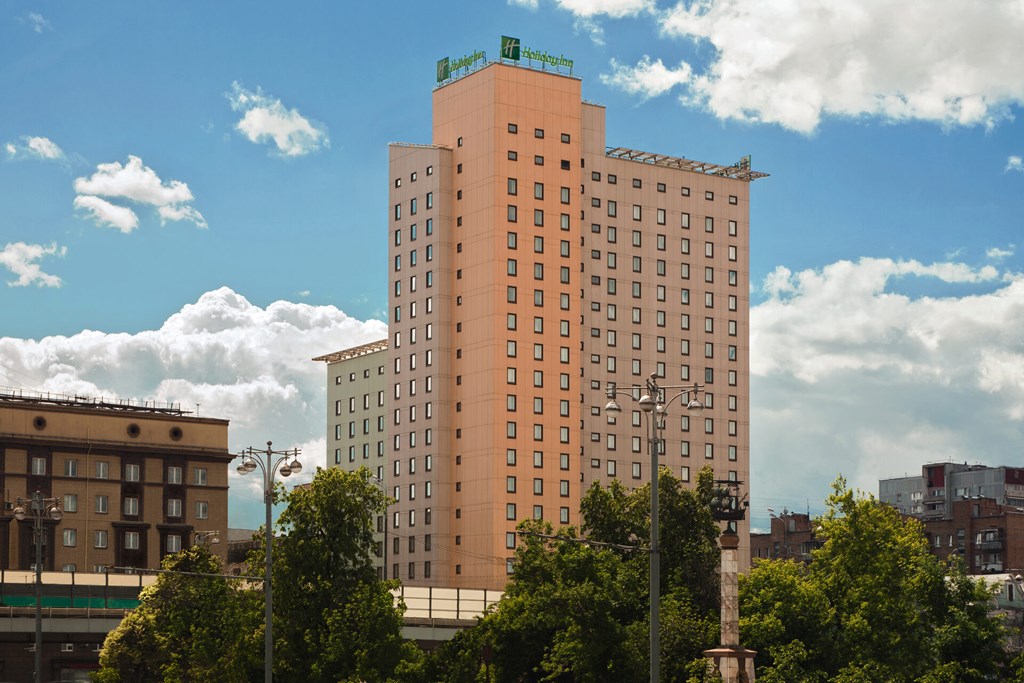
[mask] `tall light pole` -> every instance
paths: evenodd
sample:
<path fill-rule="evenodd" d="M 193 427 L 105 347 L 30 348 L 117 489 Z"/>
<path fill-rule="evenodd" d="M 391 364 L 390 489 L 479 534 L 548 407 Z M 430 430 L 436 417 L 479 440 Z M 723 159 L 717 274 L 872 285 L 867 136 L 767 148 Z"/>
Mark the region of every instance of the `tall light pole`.
<path fill-rule="evenodd" d="M 249 474 L 259 468 L 263 475 L 265 511 L 265 566 L 264 581 L 265 605 L 265 683 L 272 683 L 273 641 L 272 612 L 272 543 L 273 537 L 272 516 L 273 491 L 275 474 L 280 473 L 282 477 L 287 477 L 302 470 L 302 466 L 297 457 L 300 452 L 298 448 L 287 450 L 272 450 L 272 441 L 268 441 L 266 450 L 257 450 L 252 447 L 245 448 L 239 455 L 243 460 L 235 470 L 241 475 Z"/>
<path fill-rule="evenodd" d="M 650 683 L 660 682 L 660 636 L 659 629 L 660 571 L 659 518 L 659 453 L 661 440 L 659 436 L 660 423 L 670 404 L 685 396 L 687 412 L 695 415 L 703 412 L 704 404 L 696 397 L 703 386 L 696 383 L 689 386 L 672 386 L 660 387 L 657 383 L 657 373 L 652 373 L 645 382 L 645 393 L 638 398 L 634 396 L 633 388 L 618 388 L 615 383 L 609 383 L 606 388 L 606 395 L 609 400 L 605 407 L 605 412 L 618 413 L 622 410 L 615 397 L 623 393 L 638 404 L 645 417 L 648 429 L 648 443 L 650 455 L 651 497 L 651 534 L 649 555 L 650 663 Z M 666 401 L 665 390 L 680 390 Z"/>
<path fill-rule="evenodd" d="M 63 512 L 60 507 L 58 498 L 47 498 L 39 491 L 35 491 L 30 498 L 16 498 L 16 506 L 13 512 L 15 519 L 22 521 L 29 515 L 33 518 L 33 526 L 35 549 L 35 632 L 34 659 L 34 683 L 42 683 L 42 613 L 41 609 L 42 591 L 41 573 L 42 569 L 42 550 L 44 529 L 43 524 L 44 516 L 58 522 L 62 517 Z"/>

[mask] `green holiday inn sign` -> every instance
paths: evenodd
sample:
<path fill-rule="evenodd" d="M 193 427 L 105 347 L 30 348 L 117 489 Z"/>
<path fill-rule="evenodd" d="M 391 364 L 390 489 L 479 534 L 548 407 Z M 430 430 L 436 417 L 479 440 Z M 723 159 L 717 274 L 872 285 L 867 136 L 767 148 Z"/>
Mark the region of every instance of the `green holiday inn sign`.
<path fill-rule="evenodd" d="M 513 37 L 501 36 L 500 59 L 518 62 L 524 59 L 539 62 L 543 65 L 549 65 L 556 68 L 561 67 L 573 68 L 573 60 L 567 58 L 560 54 L 556 56 L 545 51 L 540 51 L 521 47 L 520 39 Z M 472 67 L 481 60 L 486 60 L 486 54 L 480 50 L 456 59 L 446 57 L 436 62 L 436 72 L 437 82 L 441 83 L 450 79 L 453 73 L 460 69 Z"/>
<path fill-rule="evenodd" d="M 501 59 L 517 62 L 523 59 L 540 62 L 553 67 L 568 67 L 571 71 L 574 62 L 560 54 L 556 56 L 546 51 L 540 51 L 521 47 L 520 39 L 502 35 L 500 55 Z"/>

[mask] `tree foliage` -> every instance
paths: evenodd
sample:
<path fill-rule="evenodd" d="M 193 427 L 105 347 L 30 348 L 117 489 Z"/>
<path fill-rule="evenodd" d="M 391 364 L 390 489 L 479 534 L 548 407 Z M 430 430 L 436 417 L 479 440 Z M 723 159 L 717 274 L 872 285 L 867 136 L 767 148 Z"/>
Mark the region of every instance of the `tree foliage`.
<path fill-rule="evenodd" d="M 920 522 L 902 518 L 894 508 L 852 492 L 841 478 L 835 482 L 817 533 L 826 541 L 807 566 L 789 561 L 761 561 L 740 583 L 742 643 L 757 651 L 758 680 L 768 683 L 802 681 L 920 681 L 925 682 L 993 680 L 1002 662 L 1002 629 L 999 621 L 987 615 L 991 597 L 986 587 L 966 576 L 962 563 L 945 565 L 930 553 Z"/>
<path fill-rule="evenodd" d="M 396 609 L 391 591 L 395 582 L 379 581 L 373 562 L 373 519 L 385 510 L 386 497 L 383 492 L 369 481 L 365 471 L 351 472 L 335 468 L 318 470 L 310 486 L 293 490 L 285 496 L 288 504 L 278 519 L 280 534 L 274 541 L 274 602 L 275 674 L 286 680 L 317 682 L 359 680 L 371 683 L 388 680 L 410 669 L 406 660 L 419 658 L 416 646 L 402 641 L 402 610 Z"/>
<path fill-rule="evenodd" d="M 108 635 L 100 656 L 100 668 L 95 679 L 104 683 L 166 681 L 225 682 L 251 680 L 258 664 L 252 648 L 256 625 L 254 614 L 245 607 L 251 600 L 247 590 L 222 578 L 196 575 L 222 573 L 221 561 L 204 546 L 195 546 L 164 558 L 163 568 L 175 573 L 161 574 L 155 583 L 141 593 L 139 607 L 128 614 L 117 628 Z"/>
<path fill-rule="evenodd" d="M 465 683 L 472 681 L 576 681 L 645 680 L 648 669 L 648 552 L 650 533 L 650 491 L 648 485 L 630 492 L 615 481 L 609 488 L 591 487 L 582 503 L 583 530 L 588 540 L 619 547 L 595 546 L 580 542 L 576 528 L 561 527 L 553 540 L 550 524 L 532 520 L 521 523 L 513 573 L 501 602 L 473 628 L 437 651 L 431 662 L 431 680 Z M 701 681 L 707 668 L 701 652 L 718 642 L 718 529 L 708 506 L 712 485 L 711 470 L 701 471 L 696 488 L 688 489 L 665 468 L 659 476 L 662 550 L 661 573 L 661 661 L 664 680 Z"/>

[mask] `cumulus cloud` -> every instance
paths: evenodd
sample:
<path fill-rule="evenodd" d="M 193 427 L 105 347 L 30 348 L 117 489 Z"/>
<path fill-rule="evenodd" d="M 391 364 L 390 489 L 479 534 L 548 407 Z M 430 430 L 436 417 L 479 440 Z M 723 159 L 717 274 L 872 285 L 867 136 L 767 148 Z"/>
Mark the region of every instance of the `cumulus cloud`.
<path fill-rule="evenodd" d="M 682 62 L 674 69 L 667 68 L 660 59 L 652 61 L 646 54 L 635 67 L 620 64 L 614 58 L 611 62 L 612 74 L 601 74 L 600 79 L 605 83 L 633 95 L 639 95 L 645 98 L 655 97 L 664 94 L 676 86 L 688 84 L 692 77 L 692 70 L 689 64 Z"/>
<path fill-rule="evenodd" d="M 552 0 L 556 6 L 574 14 L 574 28 L 577 32 L 589 34 L 592 41 L 599 45 L 604 45 L 604 30 L 597 20 L 602 17 L 620 19 L 653 12 L 655 8 L 655 0 Z M 539 0 L 507 0 L 509 5 L 535 10 L 539 7 Z"/>
<path fill-rule="evenodd" d="M 9 287 L 23 287 L 33 284 L 40 287 L 50 287 L 59 288 L 62 284 L 61 278 L 42 271 L 38 261 L 47 256 L 65 257 L 67 251 L 66 247 L 58 247 L 55 243 L 48 246 L 17 242 L 7 244 L 0 253 L 0 265 L 4 266 L 13 274 L 17 276 L 16 280 L 11 280 L 7 283 Z"/>
<path fill-rule="evenodd" d="M 5 148 L 9 159 L 16 160 L 30 159 L 63 161 L 65 157 L 63 150 L 55 143 L 46 137 L 36 136 L 21 136 L 18 140 L 6 143 Z"/>
<path fill-rule="evenodd" d="M 702 68 L 685 63 L 673 71 L 683 104 L 708 109 L 719 118 L 776 124 L 805 134 L 815 130 L 824 116 L 875 117 L 894 122 L 918 120 L 949 126 L 993 125 L 1011 117 L 1011 106 L 1024 103 L 1024 81 L 1019 76 L 1018 36 L 1024 33 L 1024 15 L 1013 1 L 975 5 L 949 0 L 910 0 L 896 4 L 883 0 L 832 3 L 821 0 L 795 0 L 785 3 L 760 3 L 747 0 L 701 0 L 680 3 L 657 15 L 664 37 L 708 44 L 713 50 L 708 64 Z M 650 56 L 631 68 L 614 63 L 607 82 L 635 93 L 631 77 L 651 83 L 648 97 L 664 92 L 664 80 L 652 78 Z"/>
<path fill-rule="evenodd" d="M 925 265 L 918 262 L 863 258 L 794 273 L 779 267 L 761 287 L 769 297 L 751 310 L 751 430 L 753 478 L 762 491 L 771 491 L 789 504 L 823 500 L 829 482 L 840 472 L 859 488 L 877 492 L 877 479 L 919 473 L 922 463 L 951 459 L 995 465 L 1016 463 L 1024 425 L 1024 280 L 1021 275 L 949 262 Z M 899 295 L 891 290 L 902 280 L 928 278 L 913 290 L 933 284 L 952 290 L 982 292 L 944 297 Z"/>
<path fill-rule="evenodd" d="M 200 416 L 230 419 L 229 444 L 234 453 L 250 445 L 260 447 L 269 439 L 280 448 L 302 447 L 306 478 L 326 459 L 325 425 L 326 373 L 323 364 L 309 360 L 315 356 L 387 337 L 386 325 L 379 321 L 358 321 L 334 307 L 277 301 L 261 309 L 227 287 L 206 293 L 168 318 L 159 328 L 132 334 L 85 331 L 75 335 L 47 337 L 40 340 L 0 338 L 0 384 L 37 378 L 31 389 L 80 395 L 133 398 L 179 403 L 190 411 L 199 406 Z M 256 527 L 261 521 L 262 495 L 231 469 L 231 524 Z"/>
<path fill-rule="evenodd" d="M 999 261 L 1014 255 L 1015 251 L 1015 245 L 1011 244 L 1005 249 L 995 247 L 987 249 L 986 255 L 989 259 Z"/>
<path fill-rule="evenodd" d="M 204 217 L 191 204 L 194 198 L 186 183 L 176 180 L 164 183 L 152 168 L 145 166 L 140 158 L 130 155 L 124 166 L 119 162 L 99 164 L 95 173 L 89 177 L 79 177 L 74 182 L 74 188 L 78 195 L 73 203 L 75 207 L 86 211 L 98 225 L 110 225 L 128 234 L 138 226 L 138 218 L 133 210 L 100 198 L 108 197 L 156 207 L 162 223 L 186 220 L 201 228 L 208 227 Z"/>
<path fill-rule="evenodd" d="M 1012 155 L 1008 157 L 1006 166 L 1003 172 L 1013 171 L 1024 172 L 1024 157 L 1016 155 Z"/>
<path fill-rule="evenodd" d="M 246 89 L 237 82 L 233 82 L 231 91 L 226 94 L 233 110 L 242 112 L 243 116 L 234 127 L 253 143 L 273 143 L 278 155 L 284 157 L 302 156 L 329 147 L 330 143 L 326 127 L 301 115 L 296 109 L 287 109 L 279 99 L 268 96 L 258 86 L 255 92 Z"/>
<path fill-rule="evenodd" d="M 131 209 L 113 204 L 98 197 L 87 195 L 78 195 L 73 202 L 75 208 L 81 210 L 98 225 L 113 227 L 127 234 L 138 227 L 138 217 Z"/>

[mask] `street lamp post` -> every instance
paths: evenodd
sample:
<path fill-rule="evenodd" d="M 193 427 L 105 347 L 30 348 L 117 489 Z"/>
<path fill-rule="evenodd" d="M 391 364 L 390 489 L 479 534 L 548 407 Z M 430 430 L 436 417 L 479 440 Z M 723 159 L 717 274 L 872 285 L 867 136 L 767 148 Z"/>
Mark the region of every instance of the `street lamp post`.
<path fill-rule="evenodd" d="M 298 459 L 299 449 L 281 450 L 272 450 L 272 441 L 268 441 L 266 450 L 259 450 L 249 447 L 238 454 L 243 460 L 235 470 L 241 475 L 249 474 L 259 468 L 263 475 L 263 482 L 265 509 L 265 564 L 264 581 L 265 603 L 265 658 L 264 675 L 265 683 L 272 683 L 273 641 L 272 610 L 272 542 L 273 538 L 272 521 L 272 510 L 274 479 L 277 472 L 283 477 L 287 477 L 302 470 L 302 466 Z M 275 455 L 279 457 L 274 461 Z"/>
<path fill-rule="evenodd" d="M 605 408 L 606 412 L 616 413 L 622 410 L 615 397 L 621 394 L 628 396 L 638 404 L 645 417 L 648 429 L 648 444 L 650 456 L 651 488 L 651 533 L 649 559 L 650 683 L 660 682 L 660 630 L 659 615 L 660 584 L 659 505 L 658 458 L 661 441 L 659 435 L 660 423 L 671 403 L 685 397 L 687 411 L 691 414 L 701 414 L 705 405 L 696 397 L 703 386 L 696 383 L 689 386 L 670 386 L 662 387 L 657 384 L 657 373 L 652 373 L 645 382 L 645 393 L 638 398 L 634 396 L 633 388 L 618 388 L 615 383 L 609 383 L 606 388 L 606 395 L 609 400 Z M 666 401 L 665 390 L 680 390 Z"/>
<path fill-rule="evenodd" d="M 35 548 L 35 616 L 34 673 L 34 681 L 38 683 L 42 682 L 42 613 L 41 609 L 42 593 L 41 571 L 42 567 L 42 550 L 44 529 L 43 524 L 44 517 L 48 517 L 58 522 L 62 517 L 63 512 L 60 507 L 58 498 L 45 498 L 41 491 L 35 491 L 30 498 L 16 498 L 16 506 L 13 512 L 15 519 L 22 521 L 28 516 L 33 517 L 33 528 Z"/>

